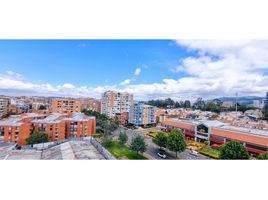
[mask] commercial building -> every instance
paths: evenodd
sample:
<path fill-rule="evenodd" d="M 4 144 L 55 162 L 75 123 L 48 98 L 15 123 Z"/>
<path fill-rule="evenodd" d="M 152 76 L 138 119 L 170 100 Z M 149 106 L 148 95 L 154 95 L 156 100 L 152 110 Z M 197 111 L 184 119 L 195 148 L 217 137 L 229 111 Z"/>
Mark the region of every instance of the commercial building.
<path fill-rule="evenodd" d="M 9 110 L 10 103 L 10 99 L 6 98 L 0 98 L 0 117 L 3 115 L 7 114 Z"/>
<path fill-rule="evenodd" d="M 155 120 L 155 107 L 148 105 L 147 105 L 142 102 L 136 102 L 132 105 L 134 106 L 131 106 L 129 116 L 129 123 L 132 124 L 140 126 L 152 125 L 156 123 Z"/>
<path fill-rule="evenodd" d="M 128 93 L 123 93 L 111 91 L 108 91 L 103 94 L 102 95 L 101 104 L 102 102 L 101 109 L 101 113 L 106 115 L 111 118 L 114 118 L 118 112 L 119 113 L 129 112 L 131 105 L 133 105 L 133 95 Z"/>
<path fill-rule="evenodd" d="M 96 122 L 95 117 L 90 117 L 85 115 L 81 113 L 74 112 L 74 113 L 67 114 L 53 113 L 49 115 L 33 113 L 28 113 L 19 115 L 11 116 L 8 118 L 0 121 L 0 135 L 2 139 L 5 143 L 16 143 L 20 146 L 26 145 L 26 140 L 34 131 L 45 133 L 48 135 L 49 141 L 53 141 L 62 140 L 70 138 L 77 138 L 86 137 L 96 133 Z"/>
<path fill-rule="evenodd" d="M 237 141 L 244 145 L 249 152 L 253 154 L 259 154 L 263 153 L 268 150 L 268 130 L 262 130 L 245 128 L 241 127 L 231 126 L 231 125 L 214 120 L 186 120 L 176 119 L 166 119 L 163 124 L 166 131 L 170 131 L 175 128 L 180 129 L 186 138 L 192 138 L 199 141 L 204 141 L 206 140 L 210 142 L 210 144 L 216 144 L 221 145 L 227 142 L 232 141 Z"/>
<path fill-rule="evenodd" d="M 81 112 L 82 108 L 81 106 L 81 102 L 79 100 L 69 99 L 53 99 L 52 101 L 51 112 L 54 113 L 66 113 Z"/>

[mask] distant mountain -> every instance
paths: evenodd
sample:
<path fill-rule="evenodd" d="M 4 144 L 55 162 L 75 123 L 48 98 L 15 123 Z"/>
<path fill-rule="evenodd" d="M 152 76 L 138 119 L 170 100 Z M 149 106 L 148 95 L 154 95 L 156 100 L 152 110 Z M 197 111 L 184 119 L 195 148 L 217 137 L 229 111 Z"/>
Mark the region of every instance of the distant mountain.
<path fill-rule="evenodd" d="M 265 99 L 265 97 L 251 96 L 244 96 L 242 97 L 237 97 L 238 103 L 241 104 L 245 105 L 249 105 L 253 104 L 254 99 L 255 100 L 258 100 Z M 234 102 L 236 101 L 236 97 L 220 97 L 222 98 L 217 98 L 224 102 L 225 101 L 229 101 Z"/>

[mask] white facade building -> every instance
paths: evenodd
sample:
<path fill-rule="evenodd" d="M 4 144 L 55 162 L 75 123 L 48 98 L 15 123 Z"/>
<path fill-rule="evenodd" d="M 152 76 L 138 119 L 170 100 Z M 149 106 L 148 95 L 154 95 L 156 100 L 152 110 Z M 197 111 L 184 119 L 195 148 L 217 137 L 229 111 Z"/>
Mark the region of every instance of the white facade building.
<path fill-rule="evenodd" d="M 106 115 L 111 118 L 114 118 L 117 113 L 120 113 L 129 112 L 130 108 L 133 104 L 133 95 L 128 93 L 123 93 L 111 91 L 108 91 L 103 94 L 102 93 L 101 106 L 101 113 Z"/>

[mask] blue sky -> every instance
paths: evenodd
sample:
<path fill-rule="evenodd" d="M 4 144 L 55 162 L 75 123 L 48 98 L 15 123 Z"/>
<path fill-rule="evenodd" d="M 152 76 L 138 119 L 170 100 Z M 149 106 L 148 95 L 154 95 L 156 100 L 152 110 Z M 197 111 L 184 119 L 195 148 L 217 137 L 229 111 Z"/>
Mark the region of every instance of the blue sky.
<path fill-rule="evenodd" d="M 142 72 L 139 77 L 135 80 L 135 83 L 151 83 L 158 82 L 165 78 L 178 78 L 185 75 L 184 73 L 173 73 L 170 69 L 177 66 L 182 58 L 194 54 L 191 52 L 187 52 L 184 48 L 177 45 L 172 40 L 18 40 L 6 41 L 0 40 L 0 66 L 2 72 L 10 70 L 23 75 L 28 80 L 35 82 L 47 82 L 57 85 L 67 82 L 79 86 L 87 85 L 92 87 L 109 84 L 113 85 L 132 76 L 136 68 L 142 68 Z"/>
<path fill-rule="evenodd" d="M 189 99 L 193 100 L 199 97 L 206 99 L 225 96 L 234 96 L 236 92 L 243 96 L 264 96 L 268 88 L 268 40 L 0 40 L 0 94 L 15 95 L 58 96 L 72 96 L 76 97 L 87 96 L 99 98 L 104 91 L 111 90 L 133 93 L 137 100 L 142 100 L 169 97 L 180 100 Z"/>

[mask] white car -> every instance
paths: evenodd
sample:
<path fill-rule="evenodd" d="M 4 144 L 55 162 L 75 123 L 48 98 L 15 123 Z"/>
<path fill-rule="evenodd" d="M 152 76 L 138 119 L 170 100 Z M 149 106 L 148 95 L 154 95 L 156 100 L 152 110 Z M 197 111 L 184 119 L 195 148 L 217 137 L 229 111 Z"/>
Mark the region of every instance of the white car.
<path fill-rule="evenodd" d="M 164 159 L 166 159 L 166 157 L 167 157 L 164 153 L 161 152 L 157 153 L 158 156 Z"/>
<path fill-rule="evenodd" d="M 195 156 L 198 157 L 199 155 L 199 153 L 197 151 L 191 150 L 190 154 Z"/>

